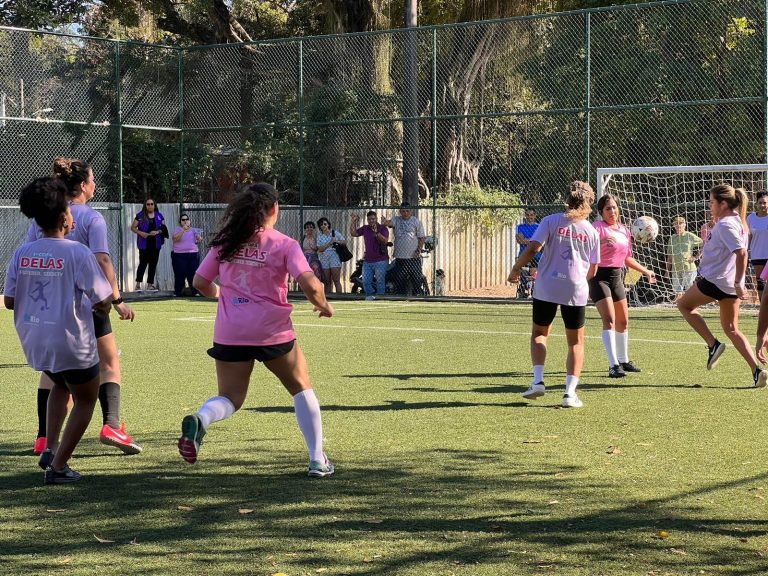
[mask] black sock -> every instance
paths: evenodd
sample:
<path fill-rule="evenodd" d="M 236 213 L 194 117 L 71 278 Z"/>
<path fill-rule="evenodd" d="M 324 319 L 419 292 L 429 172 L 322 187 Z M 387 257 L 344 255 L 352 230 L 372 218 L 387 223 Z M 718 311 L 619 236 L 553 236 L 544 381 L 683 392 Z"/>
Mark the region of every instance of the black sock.
<path fill-rule="evenodd" d="M 38 427 L 37 437 L 45 437 L 47 433 L 47 404 L 50 393 L 50 389 L 44 389 L 38 388 L 37 393 L 37 405 Z"/>
<path fill-rule="evenodd" d="M 114 428 L 119 428 L 120 424 L 120 385 L 113 382 L 106 382 L 99 387 L 99 401 L 101 406 L 103 417 L 103 424 L 107 424 Z"/>

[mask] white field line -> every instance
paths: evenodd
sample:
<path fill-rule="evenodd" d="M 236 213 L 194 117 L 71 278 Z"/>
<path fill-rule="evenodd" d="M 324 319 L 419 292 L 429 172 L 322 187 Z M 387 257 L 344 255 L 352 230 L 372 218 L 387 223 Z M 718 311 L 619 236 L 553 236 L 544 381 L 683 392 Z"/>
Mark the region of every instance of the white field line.
<path fill-rule="evenodd" d="M 384 331 L 411 332 L 422 333 L 441 333 L 472 334 L 488 336 L 530 336 L 530 331 L 511 331 L 477 330 L 438 328 L 377 326 L 375 330 Z M 703 341 L 664 340 L 632 337 L 632 341 L 656 344 L 679 344 L 700 346 L 704 345 Z M 298 327 L 319 328 L 328 328 L 358 330 L 360 326 L 325 323 L 300 323 L 294 322 L 294 326 Z M 176 318 L 180 321 L 201 322 L 214 322 L 215 315 Z M 585 335 L 586 339 L 601 340 L 602 336 L 595 336 Z M 564 334 L 553 332 L 549 336 L 564 337 Z M 363 308 L 355 308 L 356 311 Z"/>

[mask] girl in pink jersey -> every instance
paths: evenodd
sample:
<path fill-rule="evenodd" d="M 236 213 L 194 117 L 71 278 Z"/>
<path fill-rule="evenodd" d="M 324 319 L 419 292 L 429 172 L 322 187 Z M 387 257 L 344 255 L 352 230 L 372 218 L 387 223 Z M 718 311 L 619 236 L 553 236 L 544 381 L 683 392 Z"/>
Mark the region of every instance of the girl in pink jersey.
<path fill-rule="evenodd" d="M 324 289 L 309 265 L 298 242 L 274 229 L 279 213 L 276 190 L 269 184 L 259 183 L 251 186 L 235 198 L 226 211 L 220 229 L 211 243 L 211 248 L 195 275 L 194 285 L 203 295 L 219 299 L 214 329 L 214 345 L 207 353 L 215 359 L 218 384 L 218 395 L 206 401 L 197 413 L 184 418 L 178 448 L 183 459 L 192 464 L 196 461 L 203 437 L 212 423 L 229 417 L 242 406 L 247 394 L 254 361 L 258 360 L 274 373 L 293 397 L 296 417 L 309 451 L 309 477 L 324 477 L 334 473 L 334 466 L 327 458 L 322 447 L 323 434 L 320 407 L 311 383 L 305 358 L 297 343 L 290 317 L 293 306 L 287 302 L 287 278 L 292 276 L 321 317 L 331 317 L 335 310 L 326 300 Z"/>
<path fill-rule="evenodd" d="M 568 408 L 579 408 L 583 405 L 576 392 L 583 364 L 585 312 L 588 294 L 588 280 L 593 277 L 600 261 L 599 238 L 593 226 L 586 220 L 594 200 L 594 193 L 589 183 L 578 181 L 571 183 L 566 199 L 566 212 L 547 216 L 541 222 L 523 252 L 517 259 L 508 278 L 513 283 L 519 280 L 521 270 L 542 250 L 542 255 L 533 292 L 531 350 L 533 369 L 533 379 L 530 386 L 522 395 L 527 399 L 535 399 L 545 395 L 544 372 L 548 339 L 558 306 L 564 323 L 568 350 L 566 365 L 566 385 L 562 406 Z"/>
<path fill-rule="evenodd" d="M 619 221 L 619 208 L 616 197 L 606 193 L 598 200 L 597 208 L 602 219 L 593 224 L 599 235 L 601 252 L 600 265 L 594 278 L 589 281 L 590 297 L 595 304 L 603 323 L 602 339 L 609 361 L 609 378 L 623 378 L 627 372 L 641 372 L 628 357 L 628 309 L 626 293 L 624 285 L 624 271 L 625 267 L 634 269 L 645 275 L 650 283 L 656 283 L 655 273 L 633 259 L 631 243 L 632 239 L 629 229 Z"/>
<path fill-rule="evenodd" d="M 758 366 L 750 344 L 738 326 L 740 301 L 748 295 L 745 285 L 745 276 L 747 268 L 747 238 L 748 230 L 746 219 L 748 199 L 744 190 L 735 188 L 727 184 L 720 184 L 711 189 L 709 203 L 711 214 L 716 223 L 710 233 L 709 241 L 704 246 L 701 257 L 699 271 L 701 277 L 690 287 L 678 301 L 677 306 L 688 323 L 704 340 L 708 347 L 707 370 L 715 367 L 726 346 L 715 338 L 697 308 L 716 300 L 719 306 L 721 326 L 728 337 L 748 364 L 752 372 L 754 388 L 764 388 L 768 382 L 768 374 Z"/>
<path fill-rule="evenodd" d="M 81 243 L 64 239 L 74 226 L 67 198 L 67 187 L 61 181 L 51 178 L 40 178 L 22 190 L 19 201 L 22 213 L 35 220 L 43 231 L 42 238 L 24 244 L 16 251 L 9 265 L 4 294 L 4 307 L 14 310 L 14 321 L 27 360 L 33 369 L 44 372 L 53 383 L 47 406 L 47 450 L 42 454 L 39 464 L 45 471 L 45 484 L 62 484 L 80 480 L 80 474 L 70 469 L 67 463 L 90 422 L 99 391 L 99 362 L 92 308 L 109 313 L 112 297 L 112 288 L 102 273 L 92 252 Z M 67 403 L 71 392 L 73 408 L 60 441 L 59 437 L 67 412 Z"/>

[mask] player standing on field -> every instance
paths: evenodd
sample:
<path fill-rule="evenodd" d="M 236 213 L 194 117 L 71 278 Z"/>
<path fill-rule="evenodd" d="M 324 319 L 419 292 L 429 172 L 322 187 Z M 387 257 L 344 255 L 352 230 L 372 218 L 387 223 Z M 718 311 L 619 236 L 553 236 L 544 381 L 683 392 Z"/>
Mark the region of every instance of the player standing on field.
<path fill-rule="evenodd" d="M 655 273 L 640 264 L 633 258 L 631 245 L 632 237 L 629 229 L 619 221 L 619 208 L 616 197 L 610 194 L 605 194 L 599 200 L 597 206 L 601 220 L 593 224 L 598 233 L 600 241 L 600 264 L 595 275 L 589 282 L 590 297 L 595 304 L 603 323 L 602 339 L 609 361 L 609 378 L 623 378 L 627 372 L 641 372 L 629 358 L 628 349 L 628 308 L 626 292 L 624 285 L 625 267 L 633 269 L 645 275 L 650 283 L 656 283 Z"/>
<path fill-rule="evenodd" d="M 75 225 L 69 238 L 85 245 L 93 252 L 102 271 L 112 287 L 112 304 L 120 319 L 134 321 L 134 312 L 121 298 L 113 265 L 110 256 L 106 223 L 102 215 L 86 204 L 94 197 L 95 183 L 92 168 L 83 161 L 56 157 L 53 168 L 54 176 L 65 184 Z M 100 441 L 104 444 L 115 446 L 127 454 L 136 454 L 142 451 L 142 447 L 132 439 L 125 429 L 125 424 L 120 422 L 121 370 L 117 347 L 108 313 L 94 309 L 94 324 L 99 354 L 101 384 L 99 390 L 99 399 L 103 416 L 103 423 L 100 433 Z M 54 383 L 43 373 L 40 380 L 37 403 L 38 421 L 38 436 L 34 448 L 34 453 L 42 453 L 46 448 L 46 409 L 48 397 Z M 43 233 L 33 221 L 29 228 L 27 241 L 34 241 Z"/>
<path fill-rule="evenodd" d="M 113 292 L 91 251 L 80 243 L 64 238 L 74 228 L 74 220 L 68 204 L 67 189 L 63 182 L 52 178 L 40 178 L 21 191 L 19 203 L 21 210 L 27 217 L 34 218 L 43 232 L 42 238 L 24 244 L 16 251 L 9 265 L 4 292 L 4 307 L 14 310 L 14 321 L 27 361 L 33 369 L 44 372 L 53 384 L 47 407 L 47 448 L 42 454 L 39 464 L 45 471 L 45 484 L 62 484 L 80 480 L 80 475 L 68 467 L 67 462 L 90 422 L 99 390 L 99 362 L 92 308 L 108 315 Z M 73 399 L 73 408 L 59 444 L 59 437 L 67 412 L 67 405 L 70 393 Z"/>
<path fill-rule="evenodd" d="M 698 308 L 713 301 L 718 301 L 721 326 L 728 337 L 748 364 L 752 372 L 754 387 L 759 388 L 765 387 L 768 382 L 768 373 L 758 366 L 749 342 L 737 326 L 741 300 L 746 297 L 745 276 L 747 269 L 747 231 L 746 216 L 748 199 L 744 190 L 735 188 L 727 184 L 719 184 L 712 188 L 709 195 L 709 204 L 712 217 L 716 222 L 702 251 L 699 269 L 700 277 L 677 302 L 677 306 L 688 323 L 704 340 L 708 347 L 707 370 L 715 367 L 726 346 L 717 340 L 709 329 Z"/>
<path fill-rule="evenodd" d="M 196 414 L 184 417 L 178 447 L 182 458 L 190 463 L 196 462 L 203 437 L 212 423 L 228 418 L 243 405 L 248 391 L 250 378 L 256 360 L 263 363 L 280 381 L 293 398 L 296 418 L 309 452 L 309 477 L 321 477 L 334 474 L 334 466 L 322 451 L 323 432 L 320 408 L 309 377 L 306 360 L 296 340 L 290 316 L 293 307 L 287 301 L 287 275 L 293 277 L 321 317 L 331 317 L 335 310 L 326 300 L 324 288 L 309 265 L 298 242 L 274 229 L 279 212 L 277 191 L 270 184 L 258 183 L 236 196 L 224 214 L 219 231 L 211 242 L 211 248 L 195 275 L 194 287 L 206 296 L 219 299 L 214 329 L 214 345 L 207 353 L 215 359 L 219 393 L 205 402 Z"/>
<path fill-rule="evenodd" d="M 587 182 L 576 181 L 571 183 L 566 199 L 566 211 L 543 218 L 523 253 L 518 257 L 508 278 L 509 282 L 518 282 L 522 268 L 532 260 L 538 252 L 542 252 L 537 280 L 534 287 L 532 313 L 531 355 L 533 367 L 533 379 L 529 389 L 522 394 L 525 399 L 534 399 L 545 395 L 544 366 L 547 354 L 547 343 L 553 321 L 559 305 L 565 327 L 568 350 L 566 366 L 567 372 L 565 393 L 562 403 L 563 407 L 579 408 L 583 405 L 576 392 L 583 363 L 585 311 L 588 295 L 588 280 L 594 276 L 600 261 L 599 234 L 586 219 L 594 201 L 594 192 Z"/>

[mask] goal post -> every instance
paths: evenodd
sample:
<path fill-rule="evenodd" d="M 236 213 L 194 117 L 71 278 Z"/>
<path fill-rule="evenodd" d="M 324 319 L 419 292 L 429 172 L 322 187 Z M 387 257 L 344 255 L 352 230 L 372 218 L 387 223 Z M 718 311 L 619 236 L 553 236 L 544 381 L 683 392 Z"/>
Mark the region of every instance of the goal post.
<path fill-rule="evenodd" d="M 684 219 L 686 231 L 700 238 L 702 229 L 708 219 L 708 191 L 718 183 L 727 183 L 745 189 L 750 200 L 748 211 L 753 211 L 753 200 L 759 191 L 768 189 L 768 164 L 745 164 L 739 165 L 681 166 L 631 167 L 597 168 L 597 198 L 609 193 L 617 197 L 623 223 L 629 227 L 636 218 L 643 215 L 653 217 L 659 225 L 660 233 L 654 242 L 647 244 L 632 243 L 635 259 L 656 273 L 658 281 L 655 286 L 650 285 L 643 279 L 632 287 L 632 302 L 639 304 L 661 304 L 674 302 L 677 292 L 673 287 L 672 278 L 666 274 L 668 254 L 671 239 L 676 233 L 674 222 L 678 217 Z M 747 283 L 748 287 L 755 286 L 749 269 Z"/>

